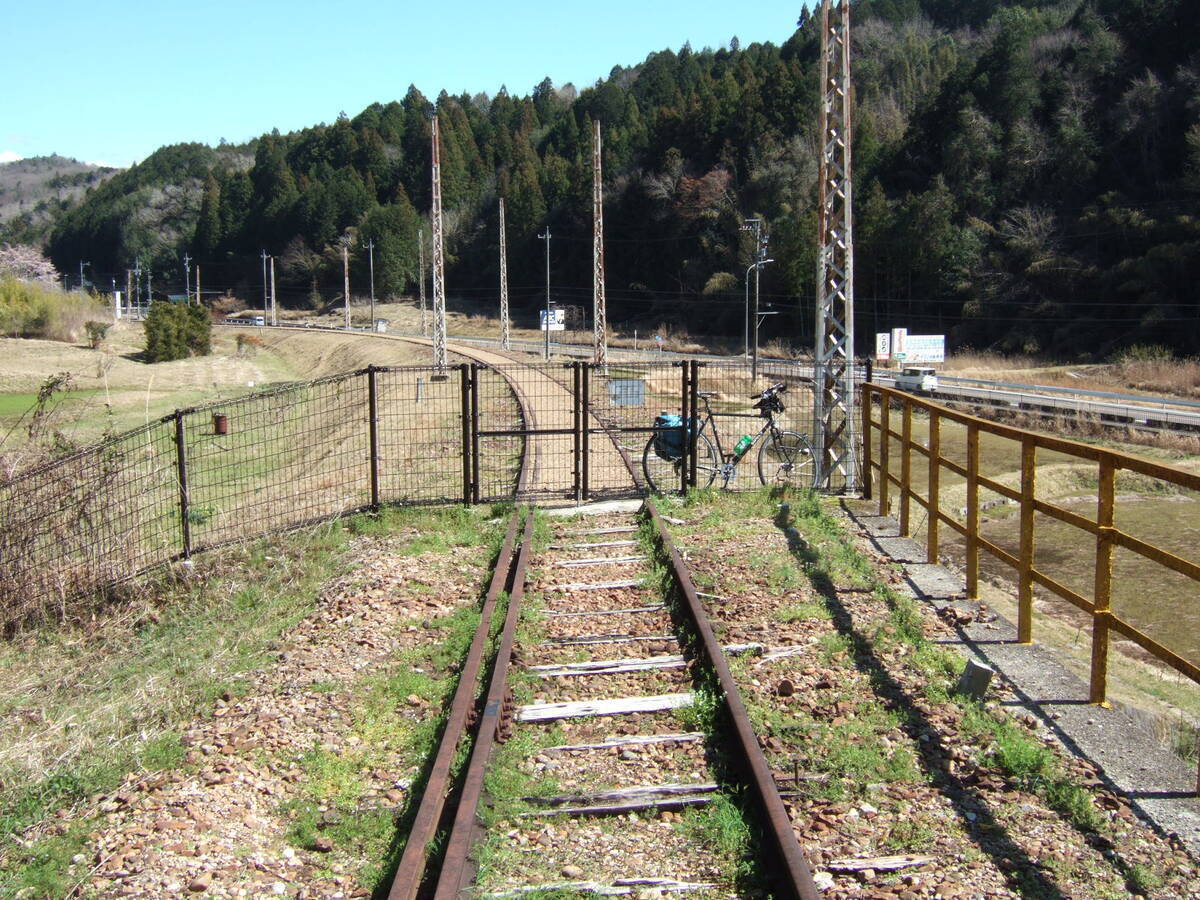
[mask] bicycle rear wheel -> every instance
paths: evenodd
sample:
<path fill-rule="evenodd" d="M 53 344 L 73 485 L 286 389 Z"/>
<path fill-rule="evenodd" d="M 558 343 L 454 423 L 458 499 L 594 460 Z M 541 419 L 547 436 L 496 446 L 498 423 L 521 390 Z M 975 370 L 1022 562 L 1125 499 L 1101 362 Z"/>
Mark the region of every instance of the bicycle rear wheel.
<path fill-rule="evenodd" d="M 650 491 L 654 493 L 665 493 L 678 491 L 680 486 L 681 470 L 685 458 L 671 459 L 664 459 L 658 456 L 654 449 L 654 436 L 650 437 L 644 449 L 642 456 L 643 471 Z M 711 441 L 702 433 L 696 436 L 696 448 L 697 460 L 696 479 L 698 487 L 709 487 L 715 478 L 718 470 L 717 455 Z"/>
<path fill-rule="evenodd" d="M 789 486 L 803 488 L 814 486 L 816 477 L 815 464 L 812 448 L 802 435 L 791 431 L 777 431 L 767 438 L 760 448 L 757 460 L 758 471 L 761 482 L 768 486 Z"/>

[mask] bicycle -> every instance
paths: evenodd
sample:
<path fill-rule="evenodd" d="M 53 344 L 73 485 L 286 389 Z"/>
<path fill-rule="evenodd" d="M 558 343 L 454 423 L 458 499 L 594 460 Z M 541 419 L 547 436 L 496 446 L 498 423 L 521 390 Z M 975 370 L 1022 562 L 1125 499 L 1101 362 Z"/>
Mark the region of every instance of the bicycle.
<path fill-rule="evenodd" d="M 709 487 L 720 475 L 726 488 L 735 475 L 739 464 L 746 458 L 754 445 L 759 444 L 757 459 L 758 476 L 763 485 L 814 486 L 816 479 L 815 462 L 811 445 L 802 434 L 777 427 L 774 416 L 786 410 L 779 396 L 788 389 L 782 381 L 764 390 L 753 405 L 757 413 L 713 413 L 708 400 L 716 392 L 697 392 L 704 405 L 704 416 L 690 428 L 696 456 L 696 487 Z M 682 450 L 682 440 L 673 442 L 663 439 L 668 431 L 682 438 L 685 429 L 683 425 L 657 429 L 646 444 L 642 456 L 643 471 L 651 491 L 660 493 L 679 488 L 687 456 Z M 766 419 L 757 435 L 743 437 L 730 453 L 723 448 L 714 420 L 717 416 Z"/>

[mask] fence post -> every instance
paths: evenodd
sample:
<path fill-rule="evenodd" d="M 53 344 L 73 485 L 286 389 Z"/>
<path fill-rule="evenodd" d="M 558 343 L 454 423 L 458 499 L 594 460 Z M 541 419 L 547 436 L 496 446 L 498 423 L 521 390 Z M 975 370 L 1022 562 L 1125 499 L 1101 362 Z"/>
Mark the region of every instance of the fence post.
<path fill-rule="evenodd" d="M 581 433 L 582 493 L 584 500 L 590 498 L 590 441 L 589 418 L 590 403 L 591 365 L 583 361 L 582 365 L 582 400 Z"/>
<path fill-rule="evenodd" d="M 890 500 L 889 496 L 890 488 L 890 435 L 890 418 L 891 396 L 880 392 L 881 415 L 880 428 L 880 476 L 879 499 L 879 516 L 886 516 L 890 514 Z"/>
<path fill-rule="evenodd" d="M 1090 679 L 1090 703 L 1107 706 L 1106 692 L 1109 637 L 1108 616 L 1110 615 L 1115 501 L 1115 467 L 1110 456 L 1105 455 L 1100 458 L 1099 473 L 1096 557 Z"/>
<path fill-rule="evenodd" d="M 470 505 L 471 497 L 471 422 L 470 413 L 471 375 L 469 365 L 464 363 L 458 365 L 460 381 L 461 448 L 462 456 L 462 497 L 464 505 Z"/>
<path fill-rule="evenodd" d="M 179 486 L 179 501 L 181 525 L 182 554 L 185 559 L 190 558 L 192 551 L 192 544 L 190 522 L 190 502 L 187 466 L 186 437 L 183 411 L 177 409 L 174 414 L 177 461 L 177 474 Z"/>
<path fill-rule="evenodd" d="M 1034 506 L 1036 482 L 1036 446 L 1026 438 L 1022 443 L 1021 466 L 1020 534 L 1019 577 L 1018 643 L 1032 643 L 1033 584 L 1032 575 L 1035 551 L 1034 530 Z"/>
<path fill-rule="evenodd" d="M 690 376 L 688 397 L 689 407 L 689 420 L 699 422 L 698 408 L 698 376 L 699 364 L 698 360 L 690 360 Z M 698 435 L 697 440 L 692 446 L 691 452 L 688 457 L 688 485 L 695 487 L 697 483 L 697 467 Z M 714 422 L 712 427 L 716 427 Z"/>
<path fill-rule="evenodd" d="M 900 536 L 910 536 L 911 488 L 911 456 L 912 434 L 912 404 L 910 399 L 905 397 L 903 401 L 903 414 L 901 448 L 900 522 L 899 527 Z"/>
<path fill-rule="evenodd" d="M 862 478 L 863 500 L 872 500 L 872 435 L 871 431 L 872 421 L 871 412 L 872 394 L 868 378 L 862 387 L 862 438 L 863 442 L 862 457 L 863 461 L 862 472 Z M 868 360 L 868 372 L 870 364 Z"/>
<path fill-rule="evenodd" d="M 979 430 L 977 424 L 969 424 L 967 434 L 967 455 L 966 516 L 966 585 L 968 598 L 974 600 L 979 597 L 979 515 Z"/>
<path fill-rule="evenodd" d="M 479 417 L 480 365 L 476 363 L 470 363 L 471 380 L 470 403 L 471 427 L 471 497 L 473 503 L 480 503 L 481 461 L 480 456 Z"/>
<path fill-rule="evenodd" d="M 377 393 L 377 367 L 369 365 L 367 369 L 368 385 L 368 407 L 370 470 L 370 486 L 371 508 L 374 512 L 378 512 L 380 505 L 379 460 L 378 410 Z"/>
<path fill-rule="evenodd" d="M 582 436 L 580 432 L 582 420 L 581 409 L 583 402 L 582 375 L 582 363 L 577 360 L 569 364 L 572 371 L 573 422 L 572 441 L 573 473 L 573 489 L 575 502 L 580 502 L 583 496 L 582 473 Z"/>
<path fill-rule="evenodd" d="M 683 462 L 680 473 L 680 487 L 681 493 L 686 494 L 689 483 L 688 479 L 690 468 L 689 456 L 695 452 L 690 439 L 689 404 L 689 367 L 687 361 L 679 362 L 681 374 L 681 380 L 680 409 L 682 422 L 681 427 L 681 440 L 684 450 Z"/>
<path fill-rule="evenodd" d="M 938 563 L 939 545 L 940 505 L 939 499 L 940 485 L 940 418 L 937 411 L 930 409 L 928 451 L 927 532 L 927 562 L 933 564 Z"/>

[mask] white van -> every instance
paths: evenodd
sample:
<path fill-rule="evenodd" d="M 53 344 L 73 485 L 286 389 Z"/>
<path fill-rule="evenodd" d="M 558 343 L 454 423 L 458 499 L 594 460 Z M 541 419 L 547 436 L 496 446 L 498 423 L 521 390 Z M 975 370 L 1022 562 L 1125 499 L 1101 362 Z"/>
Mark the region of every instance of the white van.
<path fill-rule="evenodd" d="M 905 367 L 895 379 L 895 387 L 900 390 L 916 392 L 935 392 L 938 386 L 936 370 L 931 367 L 910 366 L 912 367 Z"/>

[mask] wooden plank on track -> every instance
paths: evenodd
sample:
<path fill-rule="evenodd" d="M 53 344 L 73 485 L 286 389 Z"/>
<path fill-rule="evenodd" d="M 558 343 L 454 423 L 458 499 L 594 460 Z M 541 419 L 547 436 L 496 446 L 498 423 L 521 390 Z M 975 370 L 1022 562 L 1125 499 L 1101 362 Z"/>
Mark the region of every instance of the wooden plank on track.
<path fill-rule="evenodd" d="M 715 888 L 715 883 L 699 883 L 685 882 L 664 878 L 630 878 L 628 879 L 615 879 L 611 884 L 589 881 L 567 881 L 514 887 L 504 891 L 489 893 L 482 896 L 490 898 L 498 898 L 518 896 L 534 892 L 545 892 L 568 891 L 578 893 L 590 893 L 602 896 L 627 896 L 646 890 L 666 892 L 685 892 Z"/>
<path fill-rule="evenodd" d="M 617 547 L 636 546 L 638 542 L 634 540 L 623 540 L 619 541 L 615 541 L 592 543 L 564 544 L 553 544 L 549 545 L 549 549 L 554 550 L 576 550 L 595 549 Z"/>
<path fill-rule="evenodd" d="M 639 554 L 626 556 L 592 558 L 575 560 L 560 560 L 551 562 L 550 566 L 566 568 L 594 566 L 608 564 L 629 564 L 644 561 L 647 556 Z"/>
<path fill-rule="evenodd" d="M 566 533 L 574 535 L 604 535 L 628 533 L 633 533 L 638 531 L 637 526 L 624 526 L 618 527 L 596 529 L 574 530 Z"/>
<path fill-rule="evenodd" d="M 606 615 L 629 614 L 660 611 L 666 609 L 666 603 L 653 605 L 623 609 L 602 610 L 578 612 L 561 612 L 549 611 L 545 613 L 547 618 L 574 618 Z"/>
<path fill-rule="evenodd" d="M 601 742 L 588 744 L 562 745 L 544 748 L 542 753 L 610 749 L 623 746 L 637 746 L 662 743 L 688 743 L 705 739 L 704 733 L 698 732 L 664 734 L 619 736 L 607 739 Z"/>
<path fill-rule="evenodd" d="M 544 642 L 546 646 L 557 646 L 561 647 L 578 646 L 631 642 L 678 642 L 673 635 L 632 635 L 610 634 L 604 635 L 581 636 L 562 640 Z"/>
<path fill-rule="evenodd" d="M 695 700 L 694 693 L 688 692 L 640 697 L 538 704 L 531 704 L 519 707 L 516 714 L 517 721 L 553 721 L 559 719 L 664 711 L 692 705 Z"/>
<path fill-rule="evenodd" d="M 562 664 L 548 664 L 527 667 L 527 671 L 534 672 L 542 677 L 559 677 L 575 675 L 610 674 L 683 667 L 686 661 L 682 655 L 663 655 L 645 658 L 629 658 L 610 660 L 595 660 Z M 762 650 L 762 644 L 738 644 L 726 645 L 722 648 L 727 654 L 733 655 Z"/>
<path fill-rule="evenodd" d="M 633 579 L 608 582 L 590 583 L 570 583 L 562 585 L 555 585 L 545 588 L 546 592 L 555 591 L 561 592 L 632 588 L 641 586 L 640 580 Z"/>

